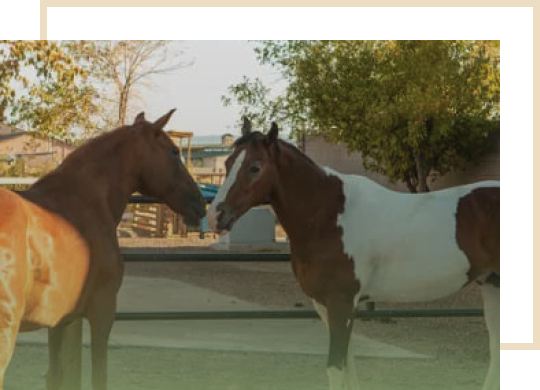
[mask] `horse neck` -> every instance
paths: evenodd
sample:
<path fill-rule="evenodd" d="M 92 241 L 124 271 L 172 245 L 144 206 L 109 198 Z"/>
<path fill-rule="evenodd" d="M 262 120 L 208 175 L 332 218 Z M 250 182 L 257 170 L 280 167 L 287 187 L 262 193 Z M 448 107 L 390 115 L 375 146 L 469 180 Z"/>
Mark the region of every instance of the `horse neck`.
<path fill-rule="evenodd" d="M 290 239 L 291 243 L 312 239 L 319 234 L 324 235 L 327 229 L 333 226 L 332 222 L 337 220 L 338 213 L 342 211 L 343 201 L 343 196 L 341 184 L 335 177 L 330 176 L 320 167 L 304 156 L 289 147 L 280 149 L 281 156 L 277 165 L 277 177 L 271 200 L 271 204 L 279 220 Z"/>
<path fill-rule="evenodd" d="M 130 196 L 137 189 L 137 178 L 133 173 L 136 162 L 126 157 L 128 148 L 122 147 L 115 153 L 108 151 L 94 154 L 90 151 L 81 155 L 70 156 L 58 169 L 45 176 L 30 188 L 26 197 L 47 209 L 63 216 L 71 222 L 78 225 L 83 224 L 94 216 L 107 219 L 116 225 L 120 222 L 124 210 Z"/>

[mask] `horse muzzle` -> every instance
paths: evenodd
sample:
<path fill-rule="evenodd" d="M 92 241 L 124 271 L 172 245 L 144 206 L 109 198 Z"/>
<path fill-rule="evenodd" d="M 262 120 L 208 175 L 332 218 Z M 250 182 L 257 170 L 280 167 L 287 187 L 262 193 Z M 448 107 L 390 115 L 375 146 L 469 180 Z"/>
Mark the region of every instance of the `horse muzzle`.
<path fill-rule="evenodd" d="M 209 227 L 215 232 L 219 234 L 224 234 L 231 230 L 234 224 L 238 219 L 236 214 L 233 209 L 222 203 L 220 203 L 217 207 L 213 208 L 213 207 L 210 208 L 207 215 Z"/>
<path fill-rule="evenodd" d="M 183 207 L 183 210 L 179 212 L 182 216 L 184 221 L 187 225 L 194 226 L 199 226 L 201 219 L 205 216 L 206 212 L 205 205 L 206 203 L 201 194 L 199 196 L 191 199 L 188 203 L 187 207 Z"/>

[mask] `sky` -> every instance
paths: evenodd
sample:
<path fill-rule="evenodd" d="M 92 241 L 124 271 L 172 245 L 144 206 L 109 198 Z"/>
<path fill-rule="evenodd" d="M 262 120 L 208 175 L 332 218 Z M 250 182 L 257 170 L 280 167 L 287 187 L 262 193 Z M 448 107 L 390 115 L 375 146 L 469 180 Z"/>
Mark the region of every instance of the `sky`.
<path fill-rule="evenodd" d="M 152 87 L 140 89 L 141 105 L 144 109 L 147 119 L 151 120 L 162 115 L 172 108 L 178 108 L 166 129 L 194 132 L 194 136 L 220 135 L 227 132 L 236 135 L 240 135 L 240 107 L 236 106 L 223 107 L 221 96 L 226 94 L 229 86 L 241 81 L 244 75 L 251 78 L 260 77 L 267 86 L 278 92 L 284 90 L 286 85 L 277 72 L 270 67 L 258 65 L 253 49 L 256 43 L 247 41 L 186 41 L 181 44 L 185 52 L 184 58 L 188 61 L 193 60 L 193 65 L 181 69 L 169 74 L 156 76 L 151 81 Z"/>

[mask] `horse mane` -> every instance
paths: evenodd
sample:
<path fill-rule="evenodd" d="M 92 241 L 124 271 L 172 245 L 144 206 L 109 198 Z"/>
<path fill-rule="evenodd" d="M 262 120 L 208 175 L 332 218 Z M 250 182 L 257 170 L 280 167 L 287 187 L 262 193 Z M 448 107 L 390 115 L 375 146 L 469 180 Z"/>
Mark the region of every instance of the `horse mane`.
<path fill-rule="evenodd" d="M 77 148 L 65 158 L 61 165 L 68 164 L 78 161 L 83 160 L 87 161 L 87 155 L 90 154 L 95 156 L 99 156 L 111 149 L 116 147 L 120 142 L 124 142 L 126 138 L 126 133 L 132 129 L 132 126 L 121 126 L 110 131 L 103 133 L 96 137 L 85 141 L 82 145 Z"/>
<path fill-rule="evenodd" d="M 119 145 L 125 142 L 125 140 L 131 138 L 126 134 L 132 130 L 132 126 L 122 126 L 102 134 L 85 142 L 64 158 L 58 167 L 42 176 L 31 188 L 38 186 L 45 185 L 45 183 L 51 183 L 51 180 L 58 180 L 66 174 L 70 174 L 78 171 L 78 169 L 92 161 L 102 161 L 104 155 L 109 154 L 111 150 L 117 150 Z"/>
<path fill-rule="evenodd" d="M 301 151 L 295 146 L 283 140 L 279 140 L 278 139 L 280 148 L 284 147 L 297 156 L 302 159 L 309 164 L 317 168 L 317 169 L 321 169 L 321 167 L 311 159 L 311 158 Z"/>
<path fill-rule="evenodd" d="M 259 131 L 254 131 L 247 134 L 248 135 L 243 135 L 238 139 L 234 142 L 233 146 L 239 146 L 243 144 L 250 143 L 258 143 L 262 142 L 266 139 L 266 135 Z"/>
<path fill-rule="evenodd" d="M 300 151 L 297 147 L 288 142 L 278 138 L 278 147 L 280 148 L 289 150 L 291 152 L 311 165 L 315 166 L 316 168 L 321 169 L 319 165 L 317 164 L 310 158 L 304 153 Z M 247 143 L 251 143 L 255 144 L 264 142 L 266 135 L 259 131 L 255 131 L 244 135 L 235 141 L 233 145 L 236 147 Z"/>

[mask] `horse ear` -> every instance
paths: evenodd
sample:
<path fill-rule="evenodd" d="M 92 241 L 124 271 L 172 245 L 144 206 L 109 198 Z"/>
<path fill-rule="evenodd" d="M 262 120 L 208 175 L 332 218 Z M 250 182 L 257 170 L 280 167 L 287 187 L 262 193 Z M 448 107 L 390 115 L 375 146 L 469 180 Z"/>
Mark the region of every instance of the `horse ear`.
<path fill-rule="evenodd" d="M 251 122 L 245 115 L 243 118 L 243 125 L 241 130 L 242 134 L 242 136 L 246 136 L 251 133 L 252 128 L 251 123 Z"/>
<path fill-rule="evenodd" d="M 140 112 L 136 117 L 134 123 L 134 125 L 140 123 L 147 121 L 145 119 L 144 112 Z"/>
<path fill-rule="evenodd" d="M 268 132 L 267 136 L 267 140 L 268 144 L 271 144 L 276 142 L 278 138 L 279 129 L 276 123 L 274 122 L 272 122 L 270 131 Z"/>
<path fill-rule="evenodd" d="M 164 127 L 168 122 L 173 113 L 177 110 L 175 109 L 173 109 L 153 123 L 153 127 L 158 130 L 162 130 Z"/>

